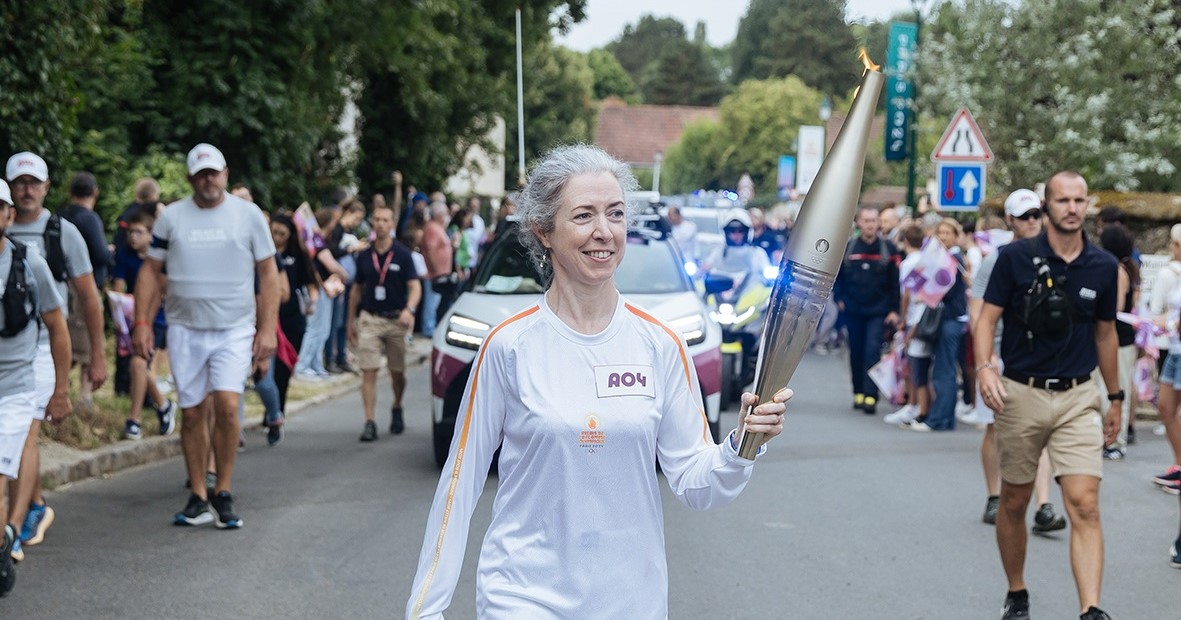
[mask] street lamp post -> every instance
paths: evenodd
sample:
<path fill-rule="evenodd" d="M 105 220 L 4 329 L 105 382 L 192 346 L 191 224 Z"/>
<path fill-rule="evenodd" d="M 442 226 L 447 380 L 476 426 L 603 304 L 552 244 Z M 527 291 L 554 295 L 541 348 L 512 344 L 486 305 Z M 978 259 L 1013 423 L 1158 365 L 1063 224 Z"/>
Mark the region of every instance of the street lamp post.
<path fill-rule="evenodd" d="M 909 128 L 909 150 L 907 172 L 907 203 L 910 208 L 917 209 L 915 193 L 916 185 L 916 174 L 918 110 L 917 104 L 918 94 L 918 82 L 916 78 L 912 83 L 912 99 L 910 103 L 911 116 Z M 921 40 L 921 32 L 923 20 L 922 10 L 927 4 L 927 0 L 911 0 L 911 4 L 914 11 L 916 24 L 915 39 L 916 61 L 912 67 L 916 72 L 917 79 L 917 55 Z"/>
<path fill-rule="evenodd" d="M 659 193 L 660 189 L 660 181 L 663 153 L 659 150 L 654 153 L 654 164 L 652 190 L 654 192 Z"/>

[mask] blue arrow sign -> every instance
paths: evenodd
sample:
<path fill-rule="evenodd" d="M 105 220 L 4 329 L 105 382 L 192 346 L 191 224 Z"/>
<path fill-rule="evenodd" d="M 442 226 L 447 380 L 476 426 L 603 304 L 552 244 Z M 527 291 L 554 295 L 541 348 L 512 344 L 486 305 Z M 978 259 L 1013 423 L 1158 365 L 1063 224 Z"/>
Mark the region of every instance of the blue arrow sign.
<path fill-rule="evenodd" d="M 941 209 L 952 211 L 974 211 L 983 200 L 985 193 L 985 164 L 962 163 L 952 164 L 948 163 L 937 165 L 937 174 L 939 181 L 939 189 L 937 199 Z"/>

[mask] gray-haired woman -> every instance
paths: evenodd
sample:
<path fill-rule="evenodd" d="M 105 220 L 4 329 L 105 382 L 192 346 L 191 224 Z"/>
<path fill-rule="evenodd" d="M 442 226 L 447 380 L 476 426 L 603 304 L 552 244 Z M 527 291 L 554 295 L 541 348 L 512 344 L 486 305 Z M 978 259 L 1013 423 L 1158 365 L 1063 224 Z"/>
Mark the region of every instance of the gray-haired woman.
<path fill-rule="evenodd" d="M 483 488 L 493 452 L 500 447 L 500 482 L 477 570 L 477 614 L 484 618 L 562 617 L 663 618 L 667 616 L 667 576 L 660 494 L 653 460 L 658 461 L 677 497 L 694 510 L 732 502 L 749 479 L 753 462 L 737 456 L 735 434 L 743 428 L 772 437 L 781 433 L 788 390 L 757 407 L 720 446 L 712 441 L 685 342 L 677 333 L 622 298 L 613 282 L 624 253 L 629 213 L 624 194 L 636 184 L 628 168 L 598 148 L 582 145 L 557 148 L 536 165 L 520 198 L 520 234 L 538 266 L 553 276 L 544 298 L 492 330 L 479 351 L 461 405 L 452 447 L 432 507 L 407 612 L 407 618 L 440 618 L 452 599 L 467 542 L 470 517 Z M 746 393 L 743 404 L 755 404 L 757 397 Z"/>

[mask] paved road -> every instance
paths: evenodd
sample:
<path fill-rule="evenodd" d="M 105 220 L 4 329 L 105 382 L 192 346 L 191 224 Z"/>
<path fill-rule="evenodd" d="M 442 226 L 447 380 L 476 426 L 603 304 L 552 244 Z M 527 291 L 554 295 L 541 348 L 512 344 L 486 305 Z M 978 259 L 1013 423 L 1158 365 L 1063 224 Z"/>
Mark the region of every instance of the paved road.
<path fill-rule="evenodd" d="M 431 456 L 424 389 L 415 389 L 408 403 L 410 429 L 401 436 L 360 445 L 359 395 L 351 394 L 291 419 L 287 442 L 271 450 L 256 431 L 239 461 L 238 506 L 247 526 L 237 532 L 172 527 L 171 516 L 186 501 L 180 460 L 139 468 L 111 478 L 80 483 L 48 495 L 59 516 L 43 545 L 29 549 L 14 594 L 0 602 L 2 618 L 188 618 L 199 616 L 258 618 L 397 618 L 406 599 L 437 474 Z M 691 512 L 666 493 L 671 618 L 848 618 L 963 619 L 996 618 L 1005 588 L 991 528 L 978 522 L 984 499 L 977 460 L 978 429 L 927 435 L 902 431 L 848 409 L 848 384 L 840 357 L 812 357 L 800 368 L 788 431 L 761 460 L 750 486 L 733 506 L 706 513 Z M 1178 500 L 1153 489 L 1148 478 L 1167 456 L 1163 439 L 1144 432 L 1128 461 L 1109 465 L 1101 497 L 1109 543 L 1104 605 L 1119 619 L 1178 618 L 1180 572 L 1167 567 L 1165 552 L 1177 529 Z M 1031 539 L 1028 576 L 1037 618 L 1075 618 L 1076 601 L 1064 537 Z M 469 545 L 468 564 L 448 617 L 473 618 L 476 535 Z M 491 479 L 472 530 L 485 531 L 495 483 Z M 425 368 L 412 370 L 411 385 L 425 386 Z"/>

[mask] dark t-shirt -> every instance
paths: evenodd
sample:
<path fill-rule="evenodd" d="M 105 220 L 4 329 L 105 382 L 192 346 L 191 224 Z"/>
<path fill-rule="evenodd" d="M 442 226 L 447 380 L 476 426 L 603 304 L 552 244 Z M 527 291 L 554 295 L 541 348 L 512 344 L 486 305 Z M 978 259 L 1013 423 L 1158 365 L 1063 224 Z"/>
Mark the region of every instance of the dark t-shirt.
<path fill-rule="evenodd" d="M 125 281 L 127 294 L 134 295 L 138 274 L 145 260 L 127 246 L 116 251 L 114 262 L 111 273 L 112 280 L 121 279 Z M 166 326 L 163 303 L 155 319 L 155 324 L 161 327 Z"/>
<path fill-rule="evenodd" d="M 97 286 L 102 288 L 107 282 L 108 269 L 113 261 L 107 246 L 102 220 L 93 210 L 77 204 L 72 204 L 59 211 L 59 215 L 64 219 L 74 224 L 81 234 L 86 243 L 93 270 L 94 279 Z"/>
<path fill-rule="evenodd" d="M 417 277 L 410 251 L 398 242 L 394 242 L 390 250 L 384 253 L 378 253 L 372 246 L 357 255 L 357 274 L 355 283 L 362 286 L 363 294 L 359 302 L 359 308 L 369 313 L 391 318 L 396 317 L 407 304 L 407 283 Z M 378 299 L 378 288 L 384 288 L 384 299 Z M 381 269 L 388 262 L 388 267 L 382 280 Z"/>
<path fill-rule="evenodd" d="M 1053 253 L 1045 232 L 1031 240 L 1009 243 L 1001 248 L 984 296 L 984 302 L 1003 308 L 1004 331 L 1002 335 L 1001 354 L 1006 370 L 1033 377 L 1058 378 L 1082 377 L 1090 374 L 1097 364 L 1098 358 L 1095 337 L 1095 321 L 1111 321 L 1115 319 L 1117 300 L 1117 261 L 1112 255 L 1084 239 L 1084 249 L 1069 265 Z M 1035 336 L 1031 341 L 1027 336 L 1027 326 L 1020 316 L 1023 296 L 1037 276 L 1033 261 L 1034 255 L 1047 258 L 1054 286 L 1063 288 L 1072 305 L 1073 325 L 1069 335 L 1055 340 Z"/>
<path fill-rule="evenodd" d="M 287 301 L 281 303 L 279 307 L 280 322 L 285 326 L 294 326 L 306 320 L 306 316 L 300 306 L 300 296 L 307 294 L 301 291 L 306 287 L 312 286 L 314 282 L 312 275 L 303 269 L 295 258 L 280 252 L 275 255 L 281 275 L 287 278 L 290 289 L 290 295 Z"/>
<path fill-rule="evenodd" d="M 774 230 L 769 227 L 765 226 L 760 234 L 754 236 L 752 240 L 752 244 L 761 248 L 766 252 L 771 261 L 775 261 L 774 252 L 783 249 L 784 237 L 781 232 Z"/>

